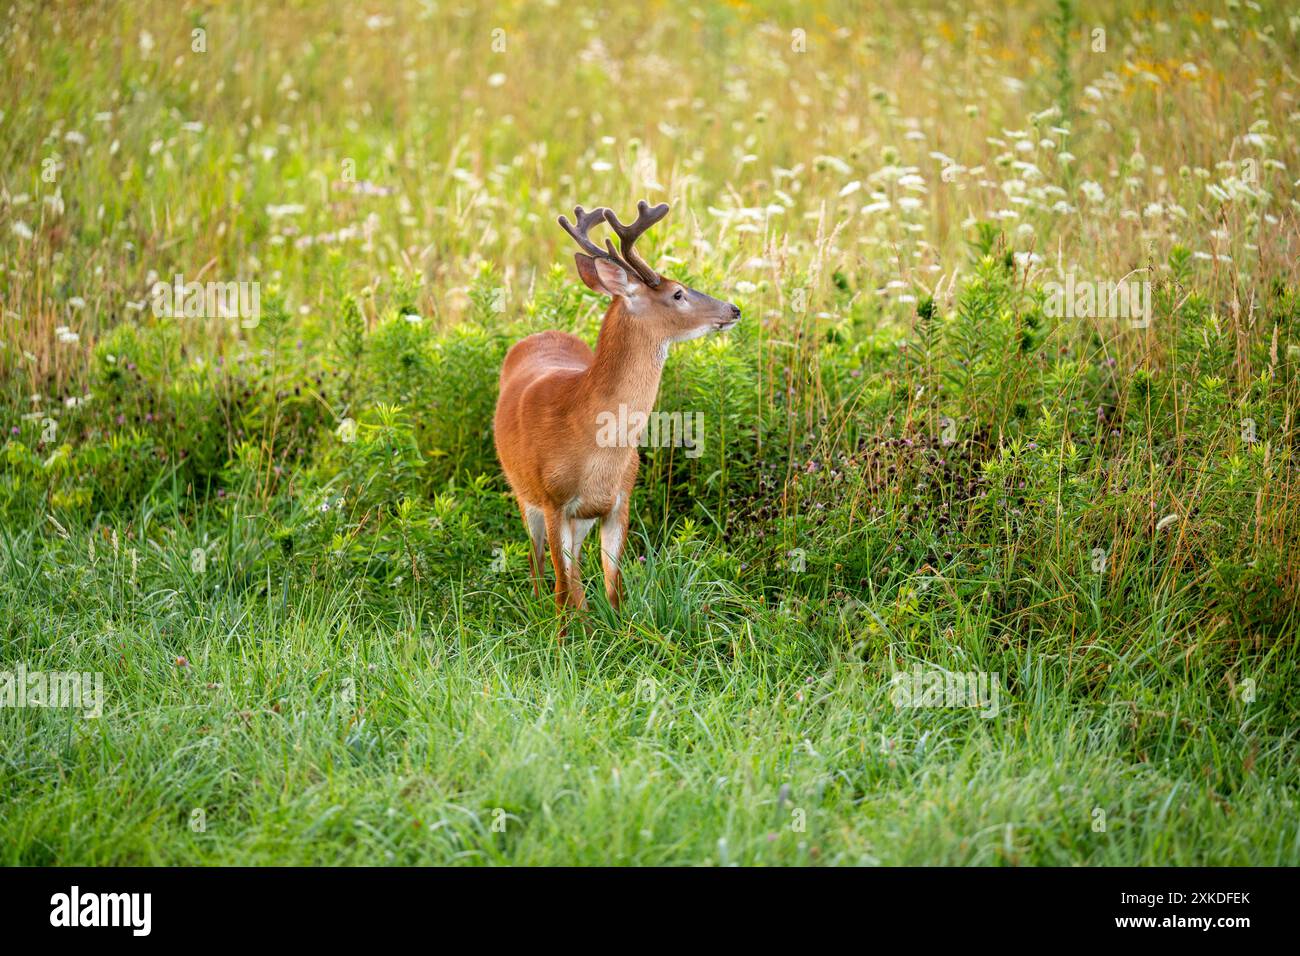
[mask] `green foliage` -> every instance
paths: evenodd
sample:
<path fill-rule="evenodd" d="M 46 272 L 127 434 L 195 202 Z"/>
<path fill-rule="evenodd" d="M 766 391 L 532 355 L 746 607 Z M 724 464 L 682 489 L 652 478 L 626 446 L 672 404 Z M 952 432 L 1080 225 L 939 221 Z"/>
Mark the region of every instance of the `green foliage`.
<path fill-rule="evenodd" d="M 0 666 L 102 674 L 105 712 L 91 721 L 66 708 L 0 707 L 0 862 L 7 864 L 652 864 L 1295 865 L 1300 859 L 1298 717 L 1300 305 L 1295 236 L 1297 131 L 1288 70 L 1300 53 L 1287 4 L 1214 3 L 1212 15 L 1117 0 L 947 4 L 653 4 L 558 20 L 566 5 L 508 4 L 69 4 L 13 0 L 0 33 L 0 151 Z M 534 595 L 520 515 L 494 460 L 492 414 L 505 350 L 531 332 L 559 328 L 594 344 L 607 299 L 581 284 L 555 214 L 606 202 L 625 219 L 641 196 L 674 208 L 639 247 L 674 278 L 740 305 L 745 319 L 728 334 L 672 346 L 656 410 L 703 422 L 699 445 L 644 448 L 617 615 L 602 596 L 598 531 L 582 551 L 587 611 L 556 615 L 550 569 Z M 160 318 L 148 305 L 152 282 L 180 273 L 194 281 L 258 281 L 259 316 Z M 1149 279 L 1152 322 L 1051 313 L 1046 282 Z M 909 668 L 1000 678 L 1001 712 L 898 705 L 890 685 Z M 186 48 L 197 22 L 210 30 L 206 53 Z"/>
<path fill-rule="evenodd" d="M 1055 92 L 1057 105 L 1063 114 L 1068 117 L 1074 112 L 1074 77 L 1071 59 L 1072 50 L 1076 41 L 1074 33 L 1077 23 L 1077 18 L 1074 0 L 1056 0 L 1055 7 L 1051 25 L 1053 29 L 1053 52 L 1056 62 L 1055 76 L 1057 87 Z"/>

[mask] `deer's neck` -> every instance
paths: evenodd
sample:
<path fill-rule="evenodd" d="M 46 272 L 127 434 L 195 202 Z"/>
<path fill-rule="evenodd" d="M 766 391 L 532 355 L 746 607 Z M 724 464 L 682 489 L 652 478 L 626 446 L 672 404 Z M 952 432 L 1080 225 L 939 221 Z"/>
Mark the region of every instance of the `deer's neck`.
<path fill-rule="evenodd" d="M 665 344 L 627 313 L 622 299 L 615 299 L 606 314 L 599 334 L 593 363 L 586 373 L 583 388 L 586 397 L 594 412 L 610 411 L 617 412 L 620 406 L 626 406 L 627 412 L 649 412 L 655 403 L 662 373 Z"/>

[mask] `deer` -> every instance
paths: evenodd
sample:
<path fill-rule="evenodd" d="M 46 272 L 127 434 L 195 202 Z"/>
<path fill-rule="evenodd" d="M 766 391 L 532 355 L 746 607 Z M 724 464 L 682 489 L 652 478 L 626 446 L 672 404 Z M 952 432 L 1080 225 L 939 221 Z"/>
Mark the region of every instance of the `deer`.
<path fill-rule="evenodd" d="M 597 520 L 607 601 L 617 613 L 623 597 L 621 563 L 627 536 L 631 499 L 641 461 L 638 447 L 658 392 L 670 345 L 729 330 L 741 320 L 740 307 L 699 292 L 653 270 L 635 250 L 634 243 L 670 211 L 666 202 L 653 207 L 641 199 L 636 220 L 625 226 L 609 208 L 575 208 L 573 224 L 562 214 L 557 221 L 582 251 L 574 254 L 578 276 L 593 292 L 610 298 L 593 351 L 581 337 L 553 329 L 530 335 L 511 346 L 502 364 L 494 423 L 494 440 L 501 467 L 519 507 L 530 542 L 529 567 L 535 596 L 542 597 L 545 575 L 545 552 L 549 548 L 555 576 L 554 595 L 557 613 L 588 607 L 579 569 L 582 544 Z M 630 426 L 613 443 L 600 427 L 623 408 Z M 619 238 L 618 251 L 607 237 L 603 249 L 588 236 L 592 228 L 603 223 Z"/>

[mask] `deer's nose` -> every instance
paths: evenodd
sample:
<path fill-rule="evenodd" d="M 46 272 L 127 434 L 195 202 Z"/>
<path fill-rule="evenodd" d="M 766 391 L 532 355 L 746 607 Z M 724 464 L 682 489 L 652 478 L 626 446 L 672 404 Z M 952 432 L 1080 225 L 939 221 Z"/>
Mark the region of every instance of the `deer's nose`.
<path fill-rule="evenodd" d="M 741 316 L 741 311 L 738 306 L 733 304 L 731 307 L 731 313 L 733 320 L 738 320 Z"/>

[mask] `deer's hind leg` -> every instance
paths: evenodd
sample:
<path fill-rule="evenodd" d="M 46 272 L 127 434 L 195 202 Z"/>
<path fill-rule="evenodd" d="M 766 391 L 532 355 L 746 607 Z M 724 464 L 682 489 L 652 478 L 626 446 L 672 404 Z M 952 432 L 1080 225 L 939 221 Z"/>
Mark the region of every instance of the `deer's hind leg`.
<path fill-rule="evenodd" d="M 555 598 L 557 610 L 563 611 L 570 603 L 569 587 L 571 578 L 570 569 L 572 550 L 572 525 L 561 509 L 548 507 L 544 513 L 545 529 L 555 575 Z"/>
<path fill-rule="evenodd" d="M 571 520 L 572 554 L 569 564 L 570 579 L 569 583 L 570 593 L 570 605 L 579 608 L 585 608 L 587 604 L 584 589 L 581 578 L 581 548 L 585 538 L 595 524 L 597 519 L 587 519 L 575 518 Z"/>
<path fill-rule="evenodd" d="M 535 596 L 541 596 L 544 579 L 545 559 L 544 555 L 547 542 L 547 530 L 544 510 L 520 500 L 520 506 L 524 522 L 530 538 L 529 561 L 530 575 Z"/>
<path fill-rule="evenodd" d="M 586 604 L 580 578 L 580 551 L 583 540 L 595 520 L 569 518 L 561 509 L 549 508 L 544 513 L 546 532 L 556 579 L 555 593 L 557 608 L 562 610 L 566 607 L 581 608 Z"/>

